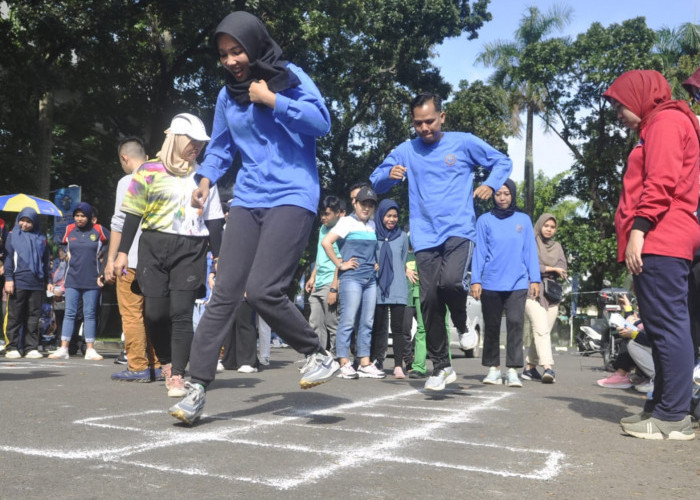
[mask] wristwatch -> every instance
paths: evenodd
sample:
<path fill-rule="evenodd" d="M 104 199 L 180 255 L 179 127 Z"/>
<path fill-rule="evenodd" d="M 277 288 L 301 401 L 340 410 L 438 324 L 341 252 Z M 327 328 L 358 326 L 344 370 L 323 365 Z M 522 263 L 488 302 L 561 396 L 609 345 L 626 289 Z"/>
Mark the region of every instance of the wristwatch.
<path fill-rule="evenodd" d="M 329 291 L 332 293 L 338 293 L 338 290 L 332 287 L 331 287 Z"/>

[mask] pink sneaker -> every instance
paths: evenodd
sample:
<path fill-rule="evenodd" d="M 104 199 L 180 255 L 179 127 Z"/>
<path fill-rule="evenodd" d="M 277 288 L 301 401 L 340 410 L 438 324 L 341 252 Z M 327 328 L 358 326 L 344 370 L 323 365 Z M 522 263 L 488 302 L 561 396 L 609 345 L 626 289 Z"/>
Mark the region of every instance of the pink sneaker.
<path fill-rule="evenodd" d="M 608 388 L 627 389 L 633 386 L 628 373 L 622 376 L 616 372 L 606 378 L 597 381 L 597 384 L 602 387 Z"/>
<path fill-rule="evenodd" d="M 405 375 L 402 368 L 398 366 L 394 368 L 394 378 L 399 379 L 405 379 Z"/>
<path fill-rule="evenodd" d="M 168 397 L 182 397 L 186 396 L 187 392 L 185 388 L 185 383 L 184 379 L 182 375 L 174 375 L 167 379 L 166 380 L 166 385 L 168 389 Z"/>

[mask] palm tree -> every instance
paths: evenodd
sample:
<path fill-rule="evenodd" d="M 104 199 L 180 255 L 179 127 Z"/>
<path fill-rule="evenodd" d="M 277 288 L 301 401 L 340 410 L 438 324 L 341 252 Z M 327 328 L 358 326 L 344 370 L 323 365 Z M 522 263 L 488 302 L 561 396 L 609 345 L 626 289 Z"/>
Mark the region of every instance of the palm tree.
<path fill-rule="evenodd" d="M 502 86 L 509 93 L 509 102 L 512 112 L 512 124 L 515 130 L 522 130 L 522 124 L 520 116 L 524 111 L 526 115 L 525 185 L 524 194 L 525 210 L 529 215 L 533 214 L 534 204 L 533 126 L 534 116 L 544 111 L 543 101 L 544 89 L 528 79 L 528 75 L 524 75 L 519 71 L 521 55 L 527 48 L 540 42 L 547 36 L 556 30 L 561 30 L 569 23 L 572 13 L 571 7 L 554 6 L 544 13 L 534 6 L 528 7 L 521 18 L 520 23 L 512 41 L 499 40 L 484 45 L 484 50 L 477 57 L 477 61 L 495 68 L 495 72 L 489 79 L 491 84 Z"/>

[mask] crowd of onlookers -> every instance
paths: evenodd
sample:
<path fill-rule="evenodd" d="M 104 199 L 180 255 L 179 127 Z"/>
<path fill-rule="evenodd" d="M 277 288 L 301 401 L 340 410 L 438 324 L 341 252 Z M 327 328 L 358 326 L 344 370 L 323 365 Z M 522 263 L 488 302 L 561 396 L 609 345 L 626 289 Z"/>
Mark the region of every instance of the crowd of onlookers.
<path fill-rule="evenodd" d="M 553 213 L 542 213 L 535 223 L 518 208 L 510 158 L 471 133 L 441 130 L 446 117 L 439 94 L 421 93 L 410 102 L 410 118 L 416 137 L 395 147 L 364 182 L 352 187 L 347 205 L 341 197 L 321 197 L 315 141 L 331 129 L 331 114 L 320 91 L 303 69 L 286 60 L 261 19 L 241 10 L 227 15 L 214 30 L 211 40 L 227 79 L 218 95 L 210 137 L 198 116 L 183 112 L 173 117 L 156 158 L 149 159 L 139 138 L 126 138 L 116 151 L 125 176 L 119 181 L 110 232 L 97 223 L 90 204 L 79 203 L 62 240 L 68 258 L 60 293 L 65 303 L 59 346 L 48 358 L 64 360 L 71 356 L 71 338 L 82 313 L 85 359 L 102 360 L 95 348 L 96 314 L 102 284 L 115 282 L 124 333 L 127 367 L 111 377 L 118 381 L 151 381 L 164 378 L 168 396 L 182 398 L 168 413 L 191 426 L 202 415 L 208 387 L 220 366 L 251 373 L 267 362 L 268 337 L 258 342 L 257 316 L 304 357 L 299 387 L 307 389 L 333 379 L 384 378 L 390 331 L 393 342 L 393 378 L 425 378 L 424 390 L 441 391 L 458 379 L 450 358 L 450 320 L 465 352 L 475 348 L 480 340 L 467 315 L 467 293 L 481 303 L 484 324 L 482 358 L 486 384 L 522 387 L 522 379 L 550 384 L 556 381 L 550 334 L 562 297 L 562 280 L 567 277 L 567 258 L 554 237 L 559 223 Z M 625 385 L 633 363 L 654 383 L 642 412 L 620 420 L 625 433 L 639 438 L 689 440 L 695 437 L 690 418 L 693 367 L 699 346 L 691 340 L 691 315 L 698 331 L 697 296 L 700 268 L 691 265 L 700 242 L 697 213 L 700 188 L 700 123 L 686 102 L 672 99 L 669 83 L 655 70 L 635 70 L 622 73 L 603 94 L 623 124 L 641 137 L 629 156 L 615 219 L 619 259 L 632 275 L 644 331 L 631 317 L 620 332 L 631 339 L 613 374 L 600 385 Z M 58 295 L 50 255 L 35 211 L 24 209 L 5 243 L 4 290 L 8 295 L 6 357 L 43 357 L 38 348 L 38 327 L 44 294 Z M 304 290 L 310 294 L 310 320 L 306 320 L 286 294 L 306 246 L 320 206 L 321 220 L 314 266 Z M 216 182 L 236 163 L 238 170 L 231 204 L 221 205 Z M 407 180 L 408 206 L 377 197 Z M 694 99 L 700 97 L 700 70 L 683 84 Z M 531 326 L 533 342 L 524 357 L 523 332 L 526 316 Z M 506 353 L 502 364 L 500 348 L 501 319 L 506 314 Z M 477 220 L 473 199 L 492 204 Z M 478 187 L 473 184 L 479 167 L 489 174 Z M 408 214 L 410 236 L 400 227 Z M 201 165 L 196 160 L 207 144 Z M 411 338 L 413 317 L 418 325 Z"/>

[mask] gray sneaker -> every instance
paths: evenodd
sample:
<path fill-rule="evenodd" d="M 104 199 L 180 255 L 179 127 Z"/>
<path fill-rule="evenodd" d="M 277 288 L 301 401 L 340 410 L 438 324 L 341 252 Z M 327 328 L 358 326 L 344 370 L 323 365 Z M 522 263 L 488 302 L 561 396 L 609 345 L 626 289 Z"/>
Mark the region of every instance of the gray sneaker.
<path fill-rule="evenodd" d="M 309 363 L 309 367 L 303 375 L 300 381 L 300 388 L 307 389 L 316 386 L 331 380 L 340 368 L 339 362 L 335 361 L 332 354 L 324 349 L 313 356 L 313 362 Z"/>
<path fill-rule="evenodd" d="M 203 386 L 199 384 L 192 384 L 186 381 L 185 386 L 187 392 L 186 396 L 178 403 L 171 407 L 167 412 L 173 417 L 191 426 L 198 420 L 203 410 L 205 403 L 205 390 Z"/>
<path fill-rule="evenodd" d="M 455 382 L 458 376 L 451 366 L 441 369 L 436 375 L 435 370 L 431 376 L 427 379 L 424 386 L 424 390 L 440 391 L 444 390 L 447 384 Z"/>
<path fill-rule="evenodd" d="M 666 439 L 673 440 L 693 440 L 695 437 L 695 433 L 692 427 L 690 416 L 686 415 L 684 419 L 680 421 L 663 421 L 654 417 L 634 423 L 626 424 L 622 424 L 622 428 L 624 432 L 632 436 L 644 439 L 657 440 L 662 440 Z"/>
<path fill-rule="evenodd" d="M 638 413 L 627 417 L 622 418 L 620 421 L 621 424 L 631 424 L 639 422 L 651 418 L 652 414 L 644 411 Z"/>

